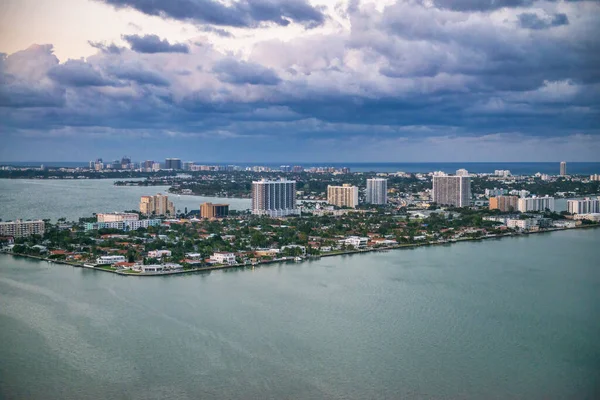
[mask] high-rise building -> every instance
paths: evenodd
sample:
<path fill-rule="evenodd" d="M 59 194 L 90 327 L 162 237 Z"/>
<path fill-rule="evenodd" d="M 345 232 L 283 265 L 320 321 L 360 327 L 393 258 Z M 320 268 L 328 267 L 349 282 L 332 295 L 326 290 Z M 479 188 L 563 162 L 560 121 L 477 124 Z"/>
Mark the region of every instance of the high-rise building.
<path fill-rule="evenodd" d="M 281 172 L 291 172 L 292 168 L 288 165 L 281 165 L 280 168 Z"/>
<path fill-rule="evenodd" d="M 297 165 L 292 167 L 292 172 L 296 173 L 300 173 L 304 171 L 304 168 L 301 166 Z"/>
<path fill-rule="evenodd" d="M 541 211 L 545 211 L 547 208 L 550 212 L 555 210 L 555 201 L 554 197 L 544 196 L 545 197 L 540 197 L 518 198 L 518 204 L 517 208 L 519 212 Z"/>
<path fill-rule="evenodd" d="M 25 237 L 33 235 L 43 235 L 45 231 L 45 223 L 43 220 L 25 221 L 17 219 L 16 221 L 0 222 L 0 236 L 11 236 L 17 238 L 21 237 Z"/>
<path fill-rule="evenodd" d="M 466 207 L 470 205 L 471 195 L 470 177 L 468 176 L 435 175 L 433 178 L 433 183 L 432 198 L 434 202 L 440 205 L 447 205 L 457 207 Z"/>
<path fill-rule="evenodd" d="M 366 194 L 366 202 L 370 204 L 387 204 L 387 179 L 381 178 L 371 178 L 367 179 Z"/>
<path fill-rule="evenodd" d="M 465 169 L 458 169 L 456 172 L 456 176 L 469 176 L 469 172 Z"/>
<path fill-rule="evenodd" d="M 600 197 L 596 198 L 597 199 L 586 198 L 579 200 L 567 200 L 567 211 L 572 214 L 585 214 L 600 213 Z"/>
<path fill-rule="evenodd" d="M 343 186 L 327 186 L 327 202 L 330 204 L 335 205 L 339 207 L 346 207 L 355 208 L 358 204 L 358 187 L 347 184 L 343 184 Z"/>
<path fill-rule="evenodd" d="M 116 212 L 112 213 L 97 213 L 97 222 L 119 222 L 129 220 L 139 220 L 139 215 L 136 213 L 131 213 Z"/>
<path fill-rule="evenodd" d="M 141 167 L 144 172 L 151 172 L 154 162 L 151 160 L 147 160 L 143 162 Z"/>
<path fill-rule="evenodd" d="M 567 174 L 567 163 L 565 161 L 561 161 L 560 164 L 560 175 L 562 176 L 566 176 Z"/>
<path fill-rule="evenodd" d="M 200 216 L 203 218 L 222 218 L 228 216 L 229 210 L 229 204 L 214 204 L 209 202 L 205 202 L 200 205 Z"/>
<path fill-rule="evenodd" d="M 188 162 L 183 162 L 182 166 L 183 170 L 190 171 L 192 170 L 192 166 L 194 165 L 194 162 L 190 161 L 186 161 Z"/>
<path fill-rule="evenodd" d="M 147 215 L 153 215 L 160 216 L 164 215 L 175 216 L 175 211 L 174 206 L 172 202 L 168 200 L 168 196 L 159 193 L 154 196 L 142 196 L 140 202 L 140 213 Z"/>
<path fill-rule="evenodd" d="M 165 169 L 177 170 L 181 170 L 182 168 L 182 163 L 180 159 L 178 158 L 167 158 L 165 161 Z"/>
<path fill-rule="evenodd" d="M 131 162 L 131 158 L 127 156 L 123 156 L 121 160 L 121 169 L 130 169 L 132 164 Z"/>
<path fill-rule="evenodd" d="M 519 197 L 515 196 L 498 196 L 496 197 L 491 197 L 489 200 L 489 210 L 497 209 L 504 212 L 510 212 L 518 210 L 518 203 Z"/>
<path fill-rule="evenodd" d="M 256 215 L 268 215 L 274 217 L 278 217 L 290 215 L 299 213 L 296 204 L 296 182 L 282 179 L 277 181 L 270 181 L 264 180 L 252 182 L 252 213 Z"/>
<path fill-rule="evenodd" d="M 600 174 L 593 174 L 591 175 L 590 176 L 590 181 L 600 181 Z"/>

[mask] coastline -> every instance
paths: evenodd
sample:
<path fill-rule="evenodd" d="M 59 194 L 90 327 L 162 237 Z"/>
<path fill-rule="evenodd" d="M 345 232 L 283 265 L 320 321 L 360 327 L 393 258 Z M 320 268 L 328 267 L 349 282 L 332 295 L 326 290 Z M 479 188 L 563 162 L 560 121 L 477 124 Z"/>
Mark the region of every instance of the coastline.
<path fill-rule="evenodd" d="M 462 238 L 450 241 L 402 244 L 376 248 L 348 250 L 333 252 L 316 256 L 308 256 L 304 258 L 300 262 L 307 260 L 320 259 L 320 258 L 368 253 L 395 250 L 399 250 L 442 245 L 450 245 L 463 242 L 481 241 L 491 239 L 501 239 L 507 237 L 517 237 L 538 234 L 549 233 L 579 229 L 590 229 L 600 227 L 600 223 L 593 225 L 583 225 L 572 228 L 557 228 L 540 231 L 517 233 L 509 233 L 500 235 L 486 236 L 475 238 Z M 260 261 L 254 264 L 238 264 L 210 266 L 178 271 L 159 272 L 151 273 L 135 273 L 112 270 L 96 267 L 90 265 L 58 260 L 50 259 L 46 257 L 17 253 L 7 252 L 0 252 L 2 254 L 33 259 L 53 263 L 67 265 L 79 268 L 84 268 L 116 274 L 122 276 L 136 276 L 141 277 L 177 275 L 184 274 L 236 268 L 253 268 L 257 266 L 280 263 L 284 264 L 290 262 L 299 263 L 292 259 L 282 260 L 281 259 L 264 261 Z"/>

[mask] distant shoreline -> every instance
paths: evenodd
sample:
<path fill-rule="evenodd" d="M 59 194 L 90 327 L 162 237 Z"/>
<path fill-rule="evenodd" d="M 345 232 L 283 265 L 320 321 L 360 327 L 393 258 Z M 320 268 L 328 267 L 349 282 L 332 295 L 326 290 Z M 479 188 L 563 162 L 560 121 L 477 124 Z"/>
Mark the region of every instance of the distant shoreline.
<path fill-rule="evenodd" d="M 540 231 L 517 233 L 510 233 L 492 236 L 486 236 L 478 238 L 467 238 L 444 242 L 422 243 L 400 244 L 391 246 L 369 249 L 347 250 L 329 253 L 316 256 L 309 256 L 298 262 L 291 260 L 277 260 L 261 261 L 254 264 L 240 264 L 209 266 L 179 271 L 175 271 L 152 273 L 131 273 L 120 271 L 114 271 L 82 264 L 60 260 L 56 260 L 45 257 L 16 253 L 4 252 L 0 252 L 0 254 L 26 258 L 53 263 L 67 265 L 79 268 L 84 268 L 116 274 L 122 276 L 129 276 L 148 277 L 177 275 L 201 272 L 209 272 L 215 270 L 220 270 L 238 268 L 253 268 L 258 266 L 278 263 L 285 264 L 292 262 L 299 263 L 309 260 L 316 260 L 327 257 L 361 254 L 394 250 L 411 249 L 422 247 L 449 245 L 465 242 L 482 241 L 490 239 L 494 239 L 498 240 L 508 237 L 518 237 L 539 234 L 567 231 L 579 229 L 599 228 L 600 224 L 594 225 L 582 225 L 571 228 L 557 228 Z"/>

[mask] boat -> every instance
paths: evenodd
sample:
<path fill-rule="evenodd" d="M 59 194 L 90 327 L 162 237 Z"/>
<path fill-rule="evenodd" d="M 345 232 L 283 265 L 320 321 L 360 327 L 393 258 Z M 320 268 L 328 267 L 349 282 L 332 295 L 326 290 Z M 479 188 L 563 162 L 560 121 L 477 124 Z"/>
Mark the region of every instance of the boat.
<path fill-rule="evenodd" d="M 294 261 L 299 262 L 301 262 L 303 259 L 300 257 L 296 257 L 295 256 Z"/>

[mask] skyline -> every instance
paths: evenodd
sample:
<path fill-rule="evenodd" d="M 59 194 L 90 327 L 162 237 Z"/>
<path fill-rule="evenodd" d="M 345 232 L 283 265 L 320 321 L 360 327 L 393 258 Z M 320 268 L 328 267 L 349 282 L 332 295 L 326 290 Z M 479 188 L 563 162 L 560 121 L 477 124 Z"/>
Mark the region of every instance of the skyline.
<path fill-rule="evenodd" d="M 600 32 L 600 3 L 593 1 L 449 1 L 445 0 L 371 1 L 241 1 L 225 4 L 215 0 L 155 2 L 144 0 L 66 0 L 59 7 L 49 1 L 4 0 L 0 24 L 0 97 L 0 160 L 7 162 L 39 160 L 84 162 L 100 157 L 119 158 L 124 154 L 136 154 L 136 159 L 163 159 L 166 154 L 186 160 L 240 163 L 263 159 L 276 163 L 302 159 L 304 163 L 409 162 L 590 162 L 599 161 L 600 45 L 595 38 Z"/>

